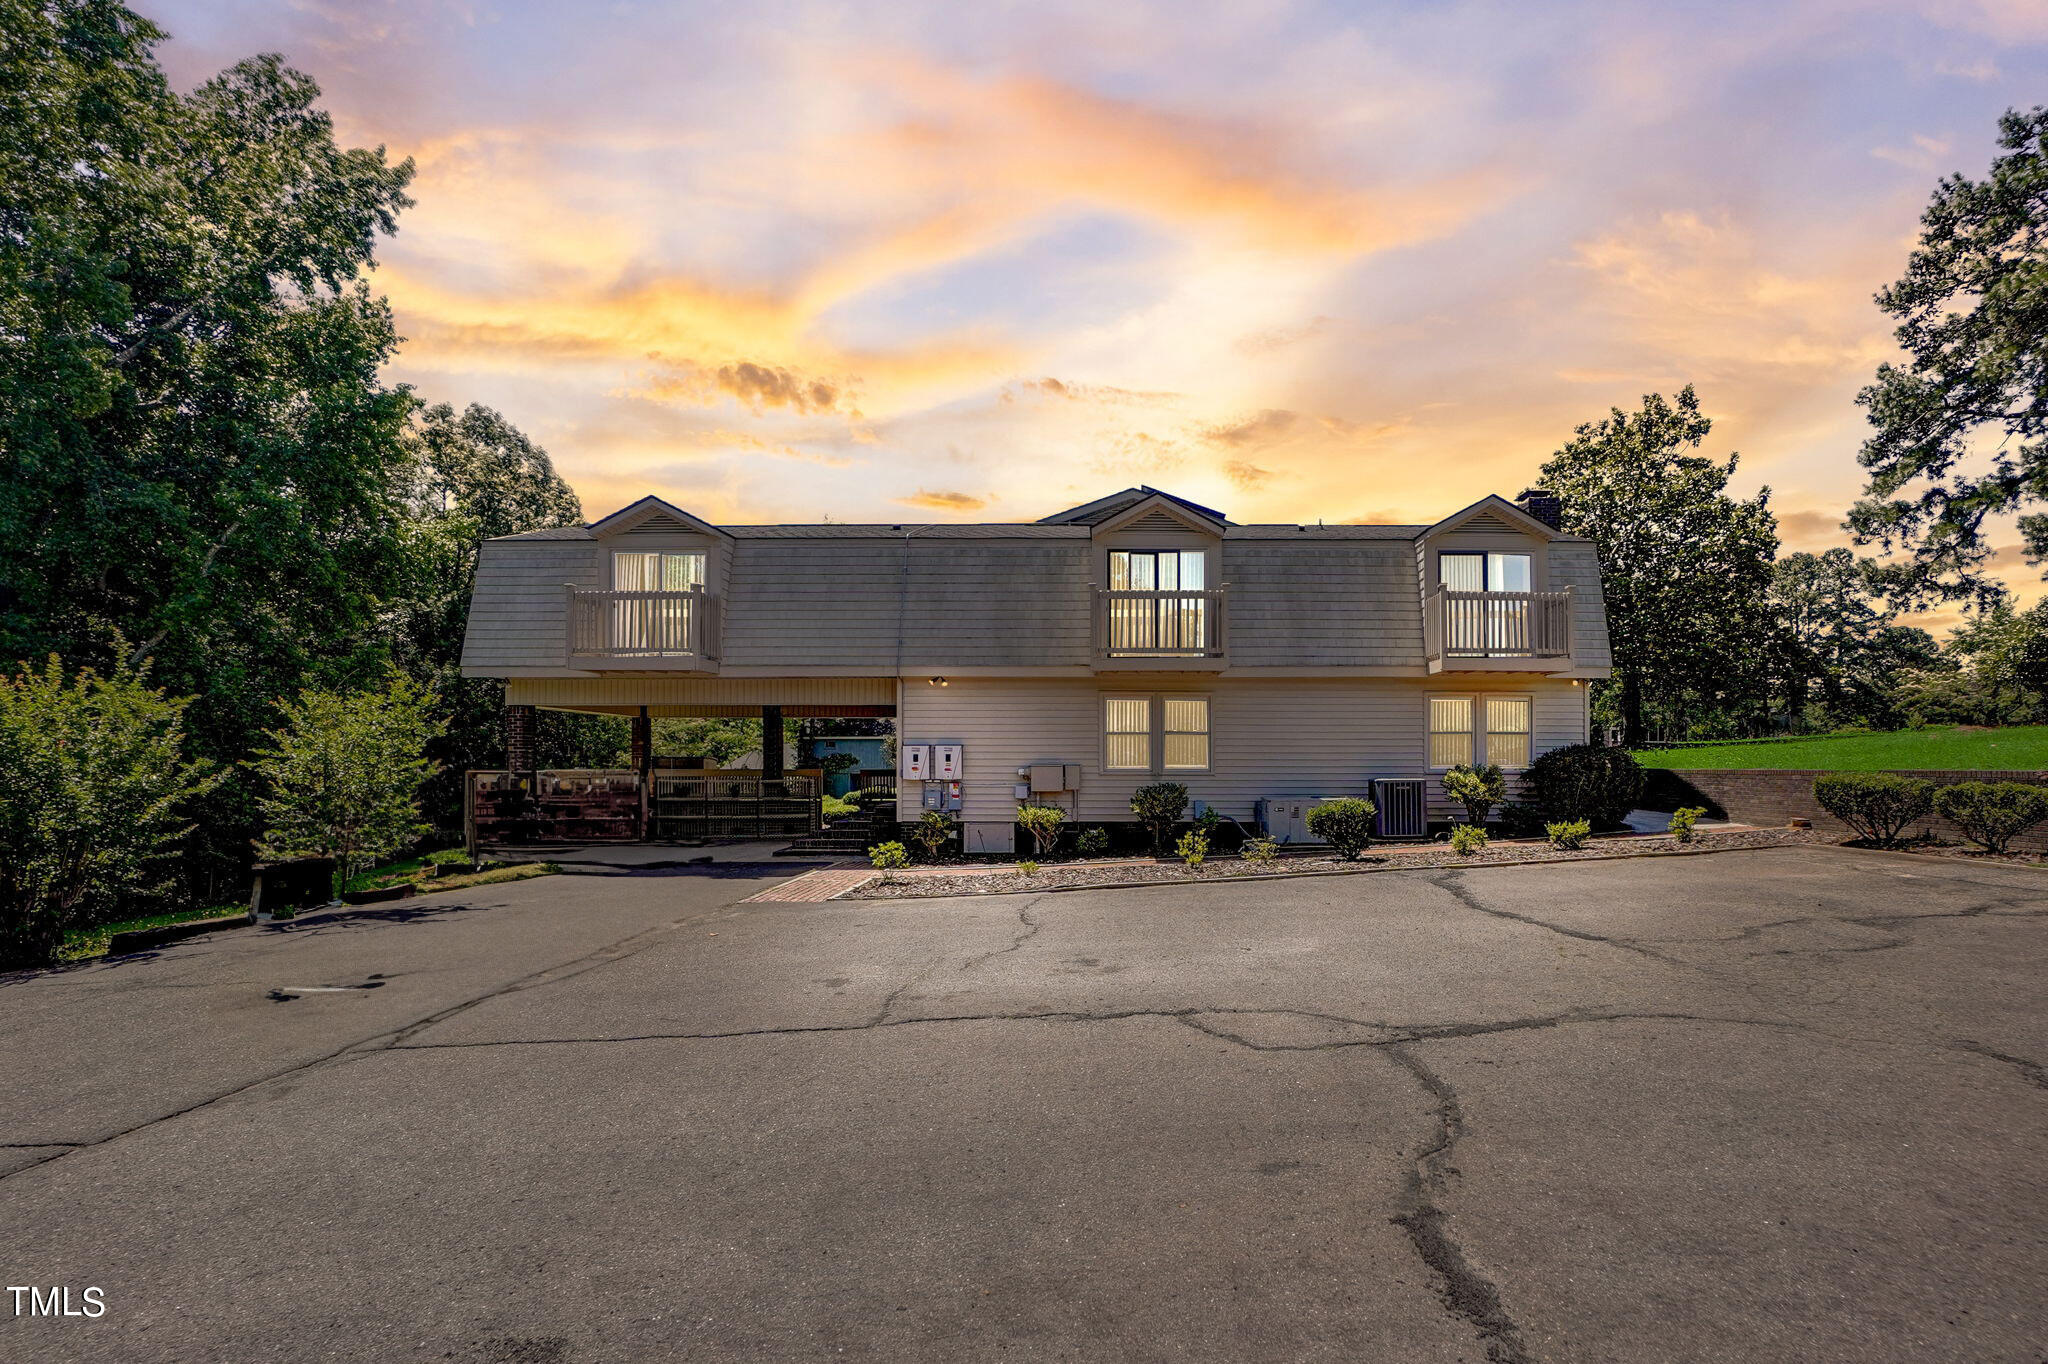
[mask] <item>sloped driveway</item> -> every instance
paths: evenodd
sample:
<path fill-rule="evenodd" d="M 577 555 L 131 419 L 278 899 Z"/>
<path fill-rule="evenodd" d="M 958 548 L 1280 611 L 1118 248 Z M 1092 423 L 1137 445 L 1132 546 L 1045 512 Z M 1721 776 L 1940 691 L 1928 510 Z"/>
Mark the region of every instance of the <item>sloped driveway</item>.
<path fill-rule="evenodd" d="M 1815 848 L 1686 858 L 952 901 L 736 905 L 780 871 L 526 882 L 412 919 L 363 917 L 290 933 L 220 935 L 137 961 L 0 984 L 0 1024 L 20 1065 L 22 1100 L 6 1110 L 0 1228 L 10 1283 L 103 1287 L 104 1318 L 0 1317 L 0 1355 L 10 1359 L 903 1360 L 2038 1360 L 2048 1325 L 2047 877 L 2039 872 Z"/>

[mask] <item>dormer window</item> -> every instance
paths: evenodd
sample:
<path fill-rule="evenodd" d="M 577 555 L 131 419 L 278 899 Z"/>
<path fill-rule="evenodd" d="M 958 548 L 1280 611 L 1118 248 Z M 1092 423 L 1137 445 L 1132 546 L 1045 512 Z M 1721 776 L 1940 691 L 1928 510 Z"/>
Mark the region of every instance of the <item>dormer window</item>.
<path fill-rule="evenodd" d="M 1200 550 L 1188 551 L 1111 550 L 1109 554 L 1109 587 L 1115 591 L 1156 591 L 1201 590 L 1206 587 L 1206 553 Z"/>
<path fill-rule="evenodd" d="M 1439 556 L 1440 583 L 1446 589 L 1463 592 L 1502 592 L 1525 593 L 1532 591 L 1532 556 L 1525 553 L 1511 553 L 1468 551 L 1443 551 Z"/>
<path fill-rule="evenodd" d="M 615 551 L 612 556 L 612 586 L 615 591 L 679 591 L 702 590 L 706 581 L 706 554 L 699 552 Z"/>

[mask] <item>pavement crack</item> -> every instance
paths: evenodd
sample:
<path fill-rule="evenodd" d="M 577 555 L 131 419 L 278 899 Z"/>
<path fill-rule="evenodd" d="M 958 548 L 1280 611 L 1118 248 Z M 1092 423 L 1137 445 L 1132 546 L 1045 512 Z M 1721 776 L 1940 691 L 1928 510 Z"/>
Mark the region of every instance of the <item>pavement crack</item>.
<path fill-rule="evenodd" d="M 1704 970 L 1694 964 L 1669 956 L 1632 939 L 1607 936 L 1556 925 L 1532 916 L 1501 909 L 1486 903 L 1462 881 L 1464 871 L 1453 869 L 1423 879 L 1446 892 L 1468 908 L 1490 916 L 1538 928 L 1576 940 L 1600 944 L 1646 956 L 1663 964 L 1693 970 Z"/>
<path fill-rule="evenodd" d="M 1017 912 L 1022 930 L 1007 945 L 969 959 L 960 968 L 963 972 L 979 966 L 995 957 L 1017 951 L 1038 934 L 1042 927 L 1042 923 L 1032 917 L 1031 911 L 1044 896 L 1035 896 L 1017 905 Z"/>
<path fill-rule="evenodd" d="M 1497 1286 L 1473 1263 L 1450 1229 L 1449 1217 L 1440 1200 L 1457 1170 L 1453 1162 L 1454 1148 L 1467 1129 L 1462 1105 L 1452 1085 L 1402 1044 L 1392 1044 L 1384 1050 L 1428 1094 L 1435 1107 L 1435 1131 L 1414 1158 L 1405 1182 L 1406 1209 L 1389 1220 L 1406 1231 L 1419 1257 L 1440 1278 L 1439 1295 L 1449 1313 L 1469 1323 L 1483 1343 L 1490 1364 L 1530 1364 L 1531 1358 L 1519 1327 L 1507 1311 Z"/>
<path fill-rule="evenodd" d="M 1977 1042 L 1969 1040 L 1960 1040 L 1950 1044 L 1954 1049 L 1985 1057 L 2014 1067 L 2030 1084 L 2048 1091 L 2048 1068 L 2041 1063 L 2001 1052 Z"/>

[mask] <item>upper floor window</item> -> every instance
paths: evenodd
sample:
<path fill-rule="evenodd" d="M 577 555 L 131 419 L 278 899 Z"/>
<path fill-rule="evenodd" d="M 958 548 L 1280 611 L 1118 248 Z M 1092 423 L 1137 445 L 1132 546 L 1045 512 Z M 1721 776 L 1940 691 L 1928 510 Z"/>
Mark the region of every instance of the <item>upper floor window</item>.
<path fill-rule="evenodd" d="M 1116 591 L 1198 591 L 1206 588 L 1206 554 L 1202 551 L 1110 550 L 1109 555 L 1109 588 Z"/>
<path fill-rule="evenodd" d="M 1526 593 L 1532 591 L 1532 556 L 1525 553 L 1511 553 L 1468 551 L 1445 551 L 1439 554 L 1440 583 L 1443 587 L 1453 591 Z"/>
<path fill-rule="evenodd" d="M 684 591 L 702 589 L 705 585 L 705 555 L 699 552 L 637 551 L 615 551 L 612 556 L 612 589 L 620 591 Z"/>

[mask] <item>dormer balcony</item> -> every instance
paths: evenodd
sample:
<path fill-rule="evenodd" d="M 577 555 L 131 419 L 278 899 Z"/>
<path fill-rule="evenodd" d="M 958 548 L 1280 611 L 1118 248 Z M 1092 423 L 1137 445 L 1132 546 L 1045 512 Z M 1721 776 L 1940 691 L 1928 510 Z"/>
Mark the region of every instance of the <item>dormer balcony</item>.
<path fill-rule="evenodd" d="M 569 587 L 569 660 L 573 665 L 598 669 L 645 670 L 707 670 L 715 666 L 719 653 L 719 599 L 699 587 L 685 590 L 593 590 Z"/>
<path fill-rule="evenodd" d="M 1223 666 L 1227 651 L 1225 589 L 1098 590 L 1095 651 L 1097 666 L 1214 668 Z"/>
<path fill-rule="evenodd" d="M 1487 671 L 1558 672 L 1572 666 L 1572 591 L 1534 592 L 1463 591 L 1440 588 L 1428 596 L 1425 603 L 1425 653 L 1430 672 Z"/>

